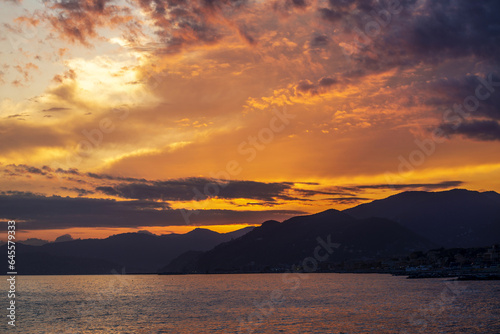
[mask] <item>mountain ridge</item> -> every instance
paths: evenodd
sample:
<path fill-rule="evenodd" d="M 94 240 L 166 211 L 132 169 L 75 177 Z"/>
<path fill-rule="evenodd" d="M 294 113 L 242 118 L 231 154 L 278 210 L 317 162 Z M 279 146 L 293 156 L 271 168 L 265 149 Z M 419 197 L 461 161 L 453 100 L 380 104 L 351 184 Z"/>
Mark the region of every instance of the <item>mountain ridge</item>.
<path fill-rule="evenodd" d="M 316 253 L 318 245 L 325 244 L 333 244 L 338 245 L 338 249 L 328 255 L 328 262 L 370 259 L 408 253 L 412 251 L 430 249 L 436 245 L 419 236 L 395 222 L 382 218 L 356 219 L 339 210 L 327 210 L 316 214 L 293 217 L 282 222 L 268 221 L 241 237 L 231 241 L 223 243 L 208 251 L 200 253 L 183 254 L 161 269 L 162 272 L 188 271 L 193 272 L 244 272 L 261 271 L 267 268 L 289 268 Z"/>
<path fill-rule="evenodd" d="M 89 262 L 85 259 L 93 259 L 97 261 L 103 261 L 101 268 L 112 268 L 121 267 L 128 273 L 154 273 L 166 263 L 187 251 L 203 251 L 208 250 L 223 242 L 231 240 L 249 231 L 253 227 L 247 227 L 236 231 L 225 233 L 220 233 L 205 229 L 196 229 L 184 234 L 173 234 L 157 235 L 139 232 L 132 232 L 113 235 L 103 239 L 80 239 L 68 241 L 48 243 L 40 246 L 21 245 L 25 247 L 18 248 L 18 253 L 26 258 L 37 257 L 33 254 L 46 254 L 43 256 L 37 255 L 40 259 L 45 260 L 50 264 L 60 262 L 57 258 L 62 254 L 77 261 Z M 40 273 L 47 273 L 41 269 Z M 23 255 L 28 253 L 32 255 Z"/>
<path fill-rule="evenodd" d="M 446 191 L 434 192 L 415 191 L 399 193 L 386 198 L 363 204 L 343 211 L 357 218 L 381 217 L 393 220 L 400 223 L 411 230 L 443 247 L 478 247 L 490 245 L 500 241 L 500 194 L 492 191 L 482 192 L 463 189 L 454 189 Z"/>

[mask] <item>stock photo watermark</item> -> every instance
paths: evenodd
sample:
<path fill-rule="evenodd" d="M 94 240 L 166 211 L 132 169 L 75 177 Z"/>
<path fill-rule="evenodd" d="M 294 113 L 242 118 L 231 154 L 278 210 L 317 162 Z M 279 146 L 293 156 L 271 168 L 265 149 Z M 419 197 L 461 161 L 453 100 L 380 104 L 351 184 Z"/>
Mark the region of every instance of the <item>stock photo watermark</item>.
<path fill-rule="evenodd" d="M 443 313 L 450 308 L 460 295 L 467 291 L 468 287 L 456 281 L 449 281 L 444 284 L 446 285 L 439 295 L 439 296 L 423 307 L 417 310 L 409 316 L 408 321 L 409 324 L 414 327 L 411 332 L 404 330 L 400 331 L 401 334 L 420 333 L 429 333 L 428 326 L 435 321 L 436 317 Z"/>
<path fill-rule="evenodd" d="M 348 16 L 348 23 L 354 27 L 352 29 L 355 36 L 353 41 L 346 43 L 343 42 L 339 44 L 342 48 L 342 51 L 348 60 L 353 56 L 368 48 L 374 42 L 374 38 L 378 36 L 389 26 L 396 16 L 400 14 L 405 9 L 399 0 L 389 0 L 385 1 L 381 1 L 378 9 L 372 10 L 363 17 L 365 23 L 359 25 L 350 21 Z"/>
<path fill-rule="evenodd" d="M 311 273 L 316 272 L 320 263 L 327 261 L 333 252 L 340 247 L 341 243 L 335 243 L 331 241 L 331 235 L 327 235 L 326 241 L 319 237 L 315 238 L 318 245 L 313 249 L 313 256 L 304 258 L 299 266 L 291 266 L 302 269 L 302 273 L 294 273 L 294 277 L 288 277 L 293 272 L 289 270 L 282 274 L 281 279 L 282 283 L 290 286 L 286 288 L 273 290 L 269 298 L 262 302 L 254 302 L 256 311 L 249 313 L 246 319 L 239 318 L 238 333 L 253 333 L 257 328 L 263 324 L 264 320 L 269 318 L 275 311 L 277 306 L 286 300 L 286 291 L 294 291 L 300 288 L 302 281 L 308 278 L 307 273 Z"/>
<path fill-rule="evenodd" d="M 8 270 L 6 274 L 7 274 L 8 278 L 7 277 L 8 286 L 7 297 L 9 302 L 9 306 L 7 310 L 8 325 L 12 327 L 16 327 L 16 277 L 17 273 L 16 266 L 16 222 L 13 220 L 8 221 L 7 228 L 7 265 Z"/>
<path fill-rule="evenodd" d="M 60 182 L 66 173 L 79 165 L 95 151 L 104 145 L 106 138 L 110 136 L 113 132 L 129 118 L 132 111 L 131 106 L 123 105 L 111 109 L 106 116 L 99 118 L 95 127 L 81 130 L 82 139 L 75 145 L 73 150 L 66 158 L 66 162 L 56 162 L 58 172 L 56 175 Z M 157 89 L 164 81 L 169 74 L 163 73 L 159 73 L 149 67 L 144 68 L 145 78 L 144 80 L 152 90 Z M 140 101 L 141 93 L 137 91 L 132 91 L 132 99 Z"/>
<path fill-rule="evenodd" d="M 399 162 L 397 175 L 389 172 L 385 174 L 387 184 L 394 185 L 404 180 L 404 173 L 413 172 L 416 168 L 422 166 L 437 150 L 438 145 L 445 143 L 447 138 L 447 134 L 443 129 L 443 125 L 453 130 L 457 130 L 461 124 L 470 119 L 474 112 L 478 110 L 481 105 L 481 101 L 487 101 L 496 91 L 495 87 L 500 87 L 500 81 L 495 81 L 495 77 L 499 78 L 500 71 L 497 69 L 487 74 L 484 78 L 477 76 L 478 83 L 473 94 L 466 96 L 461 104 L 453 104 L 453 107 L 447 109 L 443 112 L 442 119 L 444 123 L 431 131 L 431 136 L 422 140 L 416 138 L 414 142 L 417 148 L 410 152 L 408 156 L 399 155 L 398 160 Z"/>
<path fill-rule="evenodd" d="M 258 156 L 258 152 L 262 151 L 275 139 L 276 135 L 283 131 L 297 115 L 293 114 L 287 112 L 286 107 L 281 111 L 275 108 L 272 111 L 273 117 L 269 120 L 268 127 L 263 127 L 254 135 L 249 136 L 237 146 L 237 152 L 242 156 L 246 156 L 245 161 L 249 163 L 255 160 Z M 211 171 L 209 175 L 215 180 L 212 182 L 206 183 L 203 188 L 203 192 L 196 187 L 192 187 L 194 195 L 192 201 L 199 201 L 218 196 L 221 190 L 225 188 L 233 178 L 242 173 L 243 169 L 242 164 L 237 160 L 231 160 L 226 163 L 226 168 L 215 173 Z M 191 224 L 190 217 L 194 214 L 199 214 L 200 211 L 196 209 L 191 210 L 179 209 L 186 225 Z"/>

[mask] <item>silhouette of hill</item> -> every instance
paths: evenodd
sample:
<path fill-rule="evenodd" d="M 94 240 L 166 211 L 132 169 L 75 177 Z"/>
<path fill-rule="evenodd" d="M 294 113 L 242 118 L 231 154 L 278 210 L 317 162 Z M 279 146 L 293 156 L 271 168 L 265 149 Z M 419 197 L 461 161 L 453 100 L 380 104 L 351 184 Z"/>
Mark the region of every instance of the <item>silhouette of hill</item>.
<path fill-rule="evenodd" d="M 40 246 L 49 243 L 49 241 L 41 239 L 35 238 L 29 238 L 29 239 L 22 241 L 18 241 L 18 243 L 21 243 L 25 245 L 38 246 Z"/>
<path fill-rule="evenodd" d="M 328 210 L 314 215 L 294 217 L 283 222 L 271 221 L 265 222 L 259 227 L 239 238 L 222 244 L 207 252 L 183 254 L 161 270 L 165 272 L 187 271 L 210 272 L 257 271 L 267 268 L 288 267 L 294 264 L 299 264 L 306 258 L 316 256 L 315 249 L 322 244 L 318 238 L 327 244 L 338 244 L 325 261 L 332 262 L 358 259 L 362 260 L 380 258 L 408 253 L 417 250 L 426 250 L 431 248 L 435 245 L 393 221 L 381 218 L 371 218 L 359 220 L 337 210 Z M 325 255 L 326 250 L 321 250 L 318 254 Z"/>
<path fill-rule="evenodd" d="M 481 192 L 458 189 L 448 191 L 436 192 L 413 191 L 401 193 L 387 198 L 360 205 L 344 211 L 344 212 L 357 218 L 380 217 L 393 220 L 439 245 L 447 248 L 460 247 L 481 247 L 500 242 L 500 194 L 493 192 Z"/>
<path fill-rule="evenodd" d="M 28 270 L 32 274 L 54 274 L 61 271 L 70 274 L 87 273 L 84 268 L 92 269 L 92 273 L 110 273 L 112 269 L 124 267 L 125 273 L 153 273 L 179 255 L 187 251 L 203 251 L 211 249 L 216 245 L 238 237 L 254 228 L 250 227 L 233 232 L 222 234 L 205 229 L 198 228 L 186 234 L 170 234 L 161 236 L 144 233 L 126 233 L 111 236 L 105 239 L 89 239 L 50 243 L 39 246 L 18 245 L 16 254 L 22 250 L 24 260 L 19 257 L 19 262 L 30 263 L 34 265 Z M 92 266 L 88 263 L 88 259 L 95 262 Z M 18 274 L 28 273 L 19 269 Z M 72 264 L 77 262 L 81 267 Z"/>
<path fill-rule="evenodd" d="M 16 273 L 23 275 L 65 275 L 70 274 L 74 275 L 91 274 L 109 274 L 121 271 L 122 266 L 112 262 L 100 259 L 71 256 L 64 255 L 64 253 L 60 255 L 54 255 L 39 251 L 40 246 L 32 246 L 16 243 Z M 7 245 L 0 246 L 0 251 L 7 255 Z M 5 261 L 5 272 L 9 272 L 7 261 Z"/>

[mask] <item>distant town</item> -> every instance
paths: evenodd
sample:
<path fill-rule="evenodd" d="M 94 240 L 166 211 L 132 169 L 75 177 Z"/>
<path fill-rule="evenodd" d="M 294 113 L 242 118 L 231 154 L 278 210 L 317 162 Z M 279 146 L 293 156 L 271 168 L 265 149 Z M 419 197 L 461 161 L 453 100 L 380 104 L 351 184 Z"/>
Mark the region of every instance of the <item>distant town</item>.
<path fill-rule="evenodd" d="M 431 250 L 426 252 L 418 251 L 414 252 L 407 256 L 383 260 L 363 260 L 347 261 L 340 263 L 323 263 L 318 270 L 324 272 L 359 272 L 390 273 L 396 275 L 406 275 L 410 278 L 427 278 L 450 277 L 457 277 L 461 280 L 476 279 L 500 279 L 500 245 L 496 244 L 490 247 L 474 248 L 457 248 L 447 249 L 443 248 Z M 302 268 L 296 267 L 296 271 Z"/>

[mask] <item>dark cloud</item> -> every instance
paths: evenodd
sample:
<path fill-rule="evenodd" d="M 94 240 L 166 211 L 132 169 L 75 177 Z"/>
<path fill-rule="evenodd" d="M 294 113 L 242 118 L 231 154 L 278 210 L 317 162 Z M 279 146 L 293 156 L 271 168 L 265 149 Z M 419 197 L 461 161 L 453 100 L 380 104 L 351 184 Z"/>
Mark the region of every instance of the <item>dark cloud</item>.
<path fill-rule="evenodd" d="M 103 174 L 89 173 L 91 172 L 84 174 L 90 177 L 95 179 L 106 180 L 112 180 L 123 181 L 136 182 L 134 181 L 141 182 L 148 182 L 146 179 L 142 178 L 135 178 L 127 177 L 113 176 L 105 174 Z"/>
<path fill-rule="evenodd" d="M 323 77 L 316 83 L 314 83 L 309 80 L 302 80 L 295 86 L 295 90 L 297 94 L 303 93 L 307 93 L 313 95 L 317 95 L 325 92 L 338 83 L 338 81 L 336 78 L 328 77 Z"/>
<path fill-rule="evenodd" d="M 272 7 L 274 12 L 284 17 L 287 17 L 295 13 L 304 11 L 311 7 L 312 1 L 304 0 L 277 0 L 272 3 Z"/>
<path fill-rule="evenodd" d="M 287 0 L 287 2 L 291 5 L 295 7 L 304 8 L 308 6 L 308 4 L 306 0 Z"/>
<path fill-rule="evenodd" d="M 318 87 L 310 81 L 308 80 L 302 80 L 296 85 L 296 89 L 301 92 L 308 92 L 316 89 Z"/>
<path fill-rule="evenodd" d="M 455 105 L 464 103 L 469 96 L 474 96 L 478 85 L 490 80 L 496 83 L 500 82 L 498 67 L 500 63 L 500 27 L 496 13 L 500 12 L 500 2 L 494 0 L 478 1 L 459 0 L 453 1 L 429 0 L 422 1 L 406 0 L 399 1 L 402 9 L 387 16 L 389 3 L 371 0 L 354 0 L 348 2 L 330 1 L 328 6 L 319 10 L 322 17 L 340 31 L 335 40 L 343 47 L 353 65 L 364 76 L 393 69 L 412 68 L 423 66 L 441 66 L 441 78 L 433 78 L 413 85 L 416 92 L 424 92 L 423 96 L 408 99 L 409 103 L 417 101 L 424 105 L 435 106 L 437 111 L 442 114 L 445 109 L 453 109 Z M 471 112 L 465 111 L 460 117 L 467 113 L 466 120 L 445 121 L 438 126 L 448 135 L 459 135 L 476 140 L 488 141 L 497 140 L 497 128 L 500 117 L 500 95 L 497 91 L 493 92 L 491 88 L 499 89 L 491 86 L 482 88 L 482 94 L 492 93 L 485 99 L 480 99 L 478 108 Z M 314 87 L 299 87 L 315 93 Z M 494 69 L 498 70 L 488 79 L 488 72 Z M 350 75 L 340 75 L 349 81 Z M 461 69 L 464 74 L 458 74 L 457 69 Z M 391 83 L 396 85 L 394 78 Z"/>
<path fill-rule="evenodd" d="M 49 167 L 45 166 L 41 168 L 42 169 L 36 167 L 30 166 L 23 164 L 18 165 L 12 164 L 5 166 L 8 168 L 12 168 L 16 173 L 23 174 L 30 174 L 47 175 L 51 170 Z"/>
<path fill-rule="evenodd" d="M 454 188 L 462 185 L 465 183 L 462 181 L 442 181 L 444 182 L 434 183 L 412 184 L 385 184 L 369 185 L 357 186 L 349 189 L 384 189 L 405 190 L 410 190 L 414 189 L 425 190 L 430 191 L 430 190 Z"/>
<path fill-rule="evenodd" d="M 323 47 L 329 44 L 330 40 L 328 36 L 326 35 L 317 35 L 312 39 L 311 44 L 312 47 Z"/>
<path fill-rule="evenodd" d="M 131 11 L 128 7 L 116 5 L 114 0 L 67 0 L 63 1 L 53 0 L 44 0 L 45 6 L 51 10 L 39 15 L 41 18 L 50 23 L 56 32 L 65 39 L 75 43 L 79 43 L 87 46 L 91 46 L 91 39 L 100 37 L 97 31 L 98 28 L 111 28 L 120 27 L 131 35 L 135 35 L 139 27 L 138 23 L 132 19 Z"/>
<path fill-rule="evenodd" d="M 248 1 L 240 0 L 205 0 L 201 1 L 187 0 L 183 1 L 173 0 L 160 1 L 154 0 L 135 0 L 145 14 L 153 21 L 157 29 L 155 32 L 158 37 L 160 44 L 155 46 L 160 48 L 156 52 L 165 53 L 174 53 L 178 52 L 183 48 L 192 45 L 209 45 L 219 42 L 225 36 L 228 28 L 233 29 L 236 24 L 232 18 L 236 12 L 243 11 Z M 243 39 L 252 44 L 256 43 L 245 27 L 241 27 L 239 32 Z"/>
<path fill-rule="evenodd" d="M 477 1 L 460 0 L 452 1 L 430 0 L 419 1 L 413 0 L 387 1 L 368 0 L 332 1 L 326 6 L 318 8 L 318 15 L 332 26 L 336 33 L 331 35 L 338 44 L 343 46 L 354 66 L 369 73 L 385 71 L 395 68 L 410 67 L 424 64 L 435 65 L 455 59 L 466 59 L 470 62 L 498 65 L 500 50 L 500 32 L 497 15 L 500 10 L 500 2 L 495 0 Z M 389 4 L 401 4 L 396 7 Z"/>
<path fill-rule="evenodd" d="M 324 77 L 319 80 L 318 85 L 321 87 L 329 87 L 337 83 L 338 82 L 337 79 L 329 77 Z"/>
<path fill-rule="evenodd" d="M 445 57 L 461 57 L 471 55 L 494 60 L 498 53 L 499 32 L 496 13 L 500 11 L 500 4 L 497 0 L 476 1 L 461 0 L 453 1 L 429 0 L 419 2 L 412 0 L 398 0 L 404 10 L 397 14 L 392 14 L 387 24 L 383 23 L 382 31 L 374 36 L 370 36 L 370 51 L 362 61 L 366 67 L 376 66 L 368 61 L 376 48 L 377 60 L 394 65 L 408 62 L 413 63 L 424 60 L 435 62 L 442 61 Z M 139 6 L 143 14 L 154 24 L 157 43 L 153 48 L 159 48 L 159 52 L 174 53 L 187 46 L 217 43 L 236 27 L 241 37 L 251 44 L 256 43 L 255 37 L 247 27 L 240 26 L 238 16 L 250 11 L 256 3 L 240 0 L 163 0 L 131 0 L 130 5 Z M 47 0 L 46 4 L 51 10 L 41 16 L 62 36 L 71 41 L 90 46 L 90 39 L 101 37 L 97 30 L 101 28 L 119 28 L 123 30 L 127 39 L 133 45 L 144 47 L 138 42 L 142 33 L 140 23 L 132 19 L 133 10 L 126 6 L 121 6 L 111 0 Z M 314 8 L 322 19 L 347 32 L 351 32 L 357 29 L 364 32 L 367 22 L 382 22 L 387 19 L 384 12 L 392 1 L 364 0 L 328 1 L 326 7 L 322 1 L 320 7 Z M 281 0 L 273 2 L 272 6 L 277 13 L 287 15 L 296 10 L 310 9 L 316 2 L 304 0 Z M 324 43 L 325 39 L 318 38 L 318 43 Z"/>
<path fill-rule="evenodd" d="M 460 135 L 472 139 L 482 141 L 490 141 L 499 139 L 500 103 L 500 94 L 499 89 L 500 81 L 500 77 L 497 72 L 491 72 L 483 76 L 469 75 L 459 79 L 447 78 L 440 79 L 429 84 L 428 90 L 430 94 L 434 94 L 434 97 L 428 99 L 424 102 L 428 105 L 436 106 L 443 114 L 444 122 L 438 126 L 447 136 Z"/>
<path fill-rule="evenodd" d="M 336 22 L 340 20 L 342 17 L 342 13 L 336 11 L 332 9 L 326 8 L 319 8 L 318 10 L 321 15 L 321 17 L 325 20 L 332 22 Z"/>
<path fill-rule="evenodd" d="M 146 200 L 185 201 L 197 200 L 197 201 L 215 197 L 225 199 L 235 199 L 239 198 L 259 200 L 273 202 L 279 199 L 284 200 L 293 200 L 297 199 L 286 194 L 293 188 L 293 183 L 281 182 L 283 183 L 266 183 L 251 181 L 229 181 L 222 183 L 218 183 L 217 180 L 204 178 L 187 178 L 182 179 L 163 181 L 155 181 L 148 184 L 144 183 L 124 183 L 113 186 L 107 186 L 97 187 L 96 190 L 111 196 L 118 196 L 124 198 Z"/>
<path fill-rule="evenodd" d="M 14 177 L 25 175 L 44 175 L 51 178 L 57 173 L 72 176 L 71 181 L 90 185 L 94 182 L 87 182 L 88 178 L 105 181 L 102 185 L 88 189 L 76 187 L 60 187 L 64 190 L 74 192 L 80 197 L 101 193 L 111 196 L 142 201 L 201 201 L 210 198 L 216 198 L 230 200 L 241 199 L 254 200 L 260 202 L 250 202 L 246 205 L 276 206 L 285 201 L 301 201 L 306 202 L 315 201 L 310 197 L 319 196 L 336 196 L 332 198 L 344 199 L 357 197 L 368 189 L 407 190 L 424 190 L 428 191 L 458 187 L 465 183 L 461 181 L 445 181 L 437 183 L 397 184 L 383 184 L 351 186 L 339 186 L 316 189 L 301 189 L 299 185 L 312 185 L 317 186 L 321 184 L 308 182 L 273 182 L 269 183 L 253 181 L 237 180 L 230 180 L 226 181 L 199 177 L 164 180 L 151 180 L 92 173 L 81 173 L 76 169 L 53 169 L 48 166 L 38 167 L 11 164 L 4 167 L 4 173 Z M 18 193 L 9 192 L 10 195 Z M 498 127 L 494 128 L 498 132 Z"/>
<path fill-rule="evenodd" d="M 25 117 L 29 117 L 29 114 L 25 113 L 21 114 L 15 114 L 9 115 L 4 118 L 9 119 L 25 120 Z"/>
<path fill-rule="evenodd" d="M 334 203 L 341 204 L 355 204 L 364 201 L 371 200 L 368 198 L 358 197 L 352 196 L 354 197 L 338 197 L 325 199 L 327 200 Z"/>
<path fill-rule="evenodd" d="M 462 135 L 469 138 L 481 141 L 500 141 L 500 125 L 497 121 L 491 120 L 477 120 L 473 121 L 462 122 L 457 125 L 447 124 L 443 124 L 439 127 L 445 134 L 449 136 L 454 135 Z"/>
<path fill-rule="evenodd" d="M 128 227 L 133 228 L 143 226 L 174 226 L 190 224 L 195 225 L 215 225 L 257 223 L 270 219 L 277 219 L 282 220 L 305 212 L 289 210 L 243 211 L 221 210 L 198 210 L 188 211 L 172 210 L 167 204 L 151 201 L 119 201 L 103 199 L 76 198 L 53 196 L 49 197 L 30 193 L 8 191 L 0 193 L 0 211 L 3 215 L 16 220 L 20 229 L 27 230 L 52 229 L 61 229 L 77 227 Z"/>
<path fill-rule="evenodd" d="M 53 108 L 43 109 L 42 112 L 59 112 L 64 111 L 71 110 L 71 108 L 59 107 L 51 107 Z"/>
<path fill-rule="evenodd" d="M 115 176 L 88 172 L 83 174 L 77 169 L 50 168 L 49 166 L 37 167 L 11 164 L 4 167 L 4 173 L 12 176 L 31 175 L 42 175 L 52 178 L 58 174 L 59 177 L 68 175 L 72 177 L 70 181 L 85 183 L 89 183 L 89 178 L 99 181 L 102 185 L 96 187 L 95 191 L 109 195 L 128 199 L 147 200 L 179 201 L 204 200 L 208 198 L 237 199 L 251 199 L 276 204 L 277 200 L 307 200 L 304 198 L 300 198 L 289 195 L 295 192 L 304 196 L 312 196 L 318 194 L 334 194 L 296 188 L 294 182 L 284 182 L 268 183 L 252 181 L 238 180 L 225 181 L 208 178 L 189 178 L 165 180 L 148 180 L 141 178 Z M 87 189 L 72 187 L 60 187 L 64 190 L 75 192 L 80 196 L 94 195 L 94 189 Z M 315 183 L 298 183 L 296 184 L 319 185 Z"/>
<path fill-rule="evenodd" d="M 465 105 L 462 109 L 471 117 L 484 117 L 497 120 L 500 120 L 500 72 L 498 70 L 482 75 L 467 75 L 457 78 L 443 78 L 433 81 L 426 87 L 429 94 L 434 93 L 438 95 L 426 101 L 428 105 L 434 105 L 441 108 L 452 108 L 454 104 L 464 104 L 469 96 L 478 101 L 477 109 L 471 104 L 470 109 L 475 110 L 472 112 L 467 112 Z M 485 97 L 480 100 L 475 96 L 478 94 Z"/>
<path fill-rule="evenodd" d="M 361 197 L 359 196 L 369 189 L 390 190 L 409 191 L 416 190 L 430 191 L 440 189 L 446 189 L 458 187 L 463 185 L 464 181 L 444 181 L 439 183 L 403 184 L 377 184 L 353 186 L 338 186 L 321 190 L 313 190 L 295 189 L 296 192 L 305 196 L 324 195 L 329 195 L 336 196 L 327 198 L 326 200 L 341 204 L 348 204 L 357 202 L 371 200 L 368 198 Z"/>
<path fill-rule="evenodd" d="M 67 187 L 61 187 L 61 189 L 70 191 L 75 192 L 77 193 L 79 197 L 81 197 L 94 194 L 96 192 L 85 189 L 74 187 L 71 188 Z"/>
<path fill-rule="evenodd" d="M 500 2 L 495 0 L 477 1 L 460 0 L 452 1 L 428 0 L 422 12 L 426 14 L 416 16 L 408 35 L 408 45 L 414 53 L 422 55 L 432 59 L 440 54 L 449 57 L 459 57 L 473 55 L 483 59 L 496 59 L 498 55 L 500 38 L 497 13 L 500 12 Z"/>
<path fill-rule="evenodd" d="M 124 177 L 107 175 L 108 174 L 98 174 L 89 172 L 87 173 L 80 173 L 79 169 L 73 168 L 66 169 L 62 168 L 53 169 L 48 166 L 44 166 L 40 168 L 26 165 L 22 164 L 18 165 L 14 164 L 6 165 L 6 171 L 10 168 L 19 173 L 28 174 L 50 175 L 53 176 L 53 174 L 74 175 L 83 178 L 88 177 L 99 180 L 121 181 L 134 182 L 150 182 L 145 179 L 141 178 Z"/>
<path fill-rule="evenodd" d="M 61 168 L 57 168 L 55 171 L 56 173 L 65 174 L 77 175 L 81 175 L 78 170 L 79 169 L 73 168 L 65 169 Z"/>
<path fill-rule="evenodd" d="M 326 20 L 330 22 L 337 22 L 343 19 L 345 23 L 347 18 L 350 22 L 355 18 L 360 19 L 361 14 L 365 15 L 374 9 L 374 5 L 379 1 L 373 0 L 328 0 L 328 7 L 321 7 L 317 9 L 322 19 Z"/>
<path fill-rule="evenodd" d="M 241 37 L 251 45 L 255 45 L 256 44 L 256 40 L 255 39 L 250 32 L 248 27 L 244 26 L 239 26 L 238 29 L 238 31 Z"/>
<path fill-rule="evenodd" d="M 351 193 L 352 189 L 345 190 L 341 187 L 337 187 L 336 189 L 335 187 L 335 191 L 328 190 L 315 190 L 299 189 L 295 189 L 296 192 L 305 196 L 325 195 L 329 195 L 350 196 L 355 196 L 355 195 Z"/>

